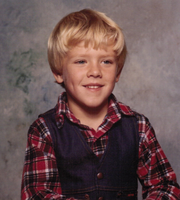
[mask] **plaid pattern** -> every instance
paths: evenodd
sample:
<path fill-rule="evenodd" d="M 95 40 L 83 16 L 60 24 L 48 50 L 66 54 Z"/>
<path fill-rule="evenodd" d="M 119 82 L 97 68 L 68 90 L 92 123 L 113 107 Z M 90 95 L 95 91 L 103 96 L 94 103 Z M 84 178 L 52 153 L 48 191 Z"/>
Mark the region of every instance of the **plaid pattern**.
<path fill-rule="evenodd" d="M 143 199 L 155 200 L 169 199 L 173 200 L 180 199 L 180 190 L 176 180 L 176 176 L 169 163 L 157 140 L 153 129 L 147 118 L 133 111 L 127 106 L 118 102 L 112 94 L 110 98 L 108 112 L 102 123 L 96 131 L 80 123 L 80 122 L 67 107 L 66 103 L 67 101 L 65 92 L 59 98 L 56 107 L 56 118 L 57 126 L 61 127 L 63 124 L 65 114 L 68 119 L 74 123 L 78 124 L 81 131 L 85 139 L 95 154 L 99 157 L 101 157 L 106 147 L 108 140 L 107 132 L 112 126 L 116 122 L 121 119 L 121 114 L 137 116 L 138 121 L 139 133 L 140 137 L 139 148 L 139 160 L 138 164 L 137 175 L 143 187 Z M 26 152 L 22 182 L 22 190 L 21 192 L 22 200 L 37 199 L 47 199 L 51 200 L 56 199 L 66 199 L 62 194 L 56 161 L 55 153 L 52 147 L 52 140 L 48 129 L 43 118 L 38 118 L 30 127 L 28 134 L 28 138 Z"/>

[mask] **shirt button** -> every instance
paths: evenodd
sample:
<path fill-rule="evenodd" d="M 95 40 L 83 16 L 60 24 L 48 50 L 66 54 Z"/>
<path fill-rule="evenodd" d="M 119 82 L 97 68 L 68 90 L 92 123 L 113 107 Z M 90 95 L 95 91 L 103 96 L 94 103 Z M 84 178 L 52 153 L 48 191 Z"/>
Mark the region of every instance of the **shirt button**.
<path fill-rule="evenodd" d="M 85 194 L 85 199 L 89 200 L 89 195 L 87 194 Z"/>
<path fill-rule="evenodd" d="M 103 172 L 102 174 L 101 172 L 97 174 L 97 178 L 100 179 L 104 178 L 103 177 Z"/>
<path fill-rule="evenodd" d="M 98 200 L 103 200 L 104 198 L 103 197 L 99 197 Z"/>

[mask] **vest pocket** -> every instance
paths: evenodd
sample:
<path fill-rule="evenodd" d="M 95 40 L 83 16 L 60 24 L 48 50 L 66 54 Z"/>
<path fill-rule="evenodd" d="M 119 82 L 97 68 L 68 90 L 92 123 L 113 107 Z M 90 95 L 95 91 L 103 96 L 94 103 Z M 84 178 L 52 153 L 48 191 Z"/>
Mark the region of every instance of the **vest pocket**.
<path fill-rule="evenodd" d="M 121 191 L 123 190 L 119 191 L 118 190 L 117 196 L 117 200 L 122 200 L 120 199 L 125 200 L 137 200 L 137 191 L 133 190 L 123 191 L 125 190 Z"/>
<path fill-rule="evenodd" d="M 75 195 L 71 194 L 73 195 L 65 195 L 66 198 L 69 198 L 81 200 L 90 200 L 90 198 L 89 194 L 73 194 Z"/>

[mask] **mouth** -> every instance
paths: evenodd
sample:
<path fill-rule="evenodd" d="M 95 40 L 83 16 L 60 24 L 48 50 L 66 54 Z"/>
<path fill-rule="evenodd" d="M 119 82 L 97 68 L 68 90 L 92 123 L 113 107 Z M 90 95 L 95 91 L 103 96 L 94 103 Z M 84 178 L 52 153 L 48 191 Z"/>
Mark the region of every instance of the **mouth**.
<path fill-rule="evenodd" d="M 89 85 L 84 85 L 85 88 L 92 89 L 98 89 L 104 86 L 100 84 L 87 84 Z"/>
<path fill-rule="evenodd" d="M 100 86 L 84 86 L 91 89 L 96 89 L 102 87 Z"/>

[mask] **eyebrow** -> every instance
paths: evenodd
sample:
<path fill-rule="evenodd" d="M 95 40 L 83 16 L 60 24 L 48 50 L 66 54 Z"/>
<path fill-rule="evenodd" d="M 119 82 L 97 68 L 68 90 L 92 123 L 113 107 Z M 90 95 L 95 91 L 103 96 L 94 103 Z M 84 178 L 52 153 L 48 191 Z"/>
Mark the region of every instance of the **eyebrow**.
<path fill-rule="evenodd" d="M 80 54 L 82 53 L 76 54 L 78 53 L 73 53 L 73 54 L 69 52 L 67 55 L 71 58 L 72 57 L 85 57 L 89 56 L 89 53 L 84 53 Z M 101 52 L 100 57 L 116 57 L 116 54 L 114 53 L 104 53 L 106 52 L 102 53 Z"/>

